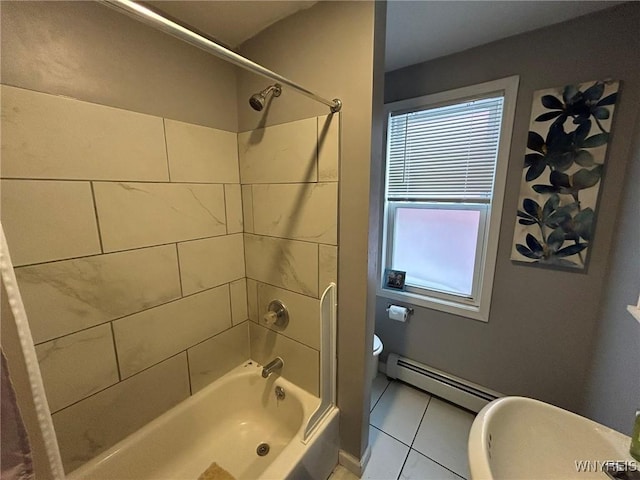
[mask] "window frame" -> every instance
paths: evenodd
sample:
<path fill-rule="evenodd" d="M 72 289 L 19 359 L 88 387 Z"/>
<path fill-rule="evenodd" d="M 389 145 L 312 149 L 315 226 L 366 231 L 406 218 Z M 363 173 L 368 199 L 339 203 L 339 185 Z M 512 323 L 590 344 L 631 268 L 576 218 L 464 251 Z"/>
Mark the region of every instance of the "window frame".
<path fill-rule="evenodd" d="M 385 157 L 383 158 L 385 186 L 382 201 L 383 223 L 379 264 L 379 278 L 376 295 L 417 306 L 425 307 L 485 322 L 489 321 L 490 308 L 505 190 L 519 80 L 519 75 L 433 94 L 385 104 L 384 131 Z M 445 106 L 486 97 L 501 93 L 504 97 L 502 118 L 492 197 L 485 212 L 484 229 L 479 226 L 479 240 L 482 235 L 484 253 L 481 258 L 476 257 L 476 264 L 481 263 L 480 268 L 474 267 L 474 280 L 472 290 L 472 298 L 408 286 L 404 291 L 392 290 L 384 287 L 384 269 L 391 268 L 390 261 L 393 246 L 394 222 L 392 216 L 400 203 L 411 204 L 420 209 L 422 205 L 434 205 L 426 208 L 432 208 L 440 203 L 440 208 L 464 208 L 465 202 L 460 203 L 427 201 L 417 202 L 387 201 L 388 182 L 387 165 L 390 144 L 388 138 L 389 119 L 391 115 Z M 470 201 L 465 204 L 480 205 L 481 202 Z"/>

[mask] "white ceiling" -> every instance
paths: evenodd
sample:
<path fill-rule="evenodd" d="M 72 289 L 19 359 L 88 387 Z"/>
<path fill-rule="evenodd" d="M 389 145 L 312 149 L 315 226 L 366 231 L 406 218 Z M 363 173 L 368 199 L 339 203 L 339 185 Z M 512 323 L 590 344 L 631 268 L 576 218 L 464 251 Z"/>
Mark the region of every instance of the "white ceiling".
<path fill-rule="evenodd" d="M 262 0 L 258 1 L 239 0 L 231 1 L 216 0 L 212 1 L 196 1 L 188 0 L 172 1 L 156 0 L 143 2 L 154 8 L 203 33 L 207 34 L 230 48 L 234 48 L 276 22 L 301 10 L 309 8 L 318 2 L 309 0 L 295 1 Z"/>
<path fill-rule="evenodd" d="M 411 1 L 389 0 L 387 12 L 386 53 L 385 70 L 390 71 L 464 50 L 517 34 L 558 23 L 621 3 L 617 1 Z"/>
<path fill-rule="evenodd" d="M 534 1 L 524 0 L 488 1 L 388 0 L 385 70 L 389 71 L 461 51 L 524 32 L 558 23 L 621 3 L 622 1 Z M 309 0 L 287 1 L 261 0 L 256 1 L 240 0 L 231 1 L 191 0 L 171 1 L 156 0 L 144 2 L 160 11 L 199 31 L 207 34 L 230 48 L 234 48 L 276 22 L 301 10 L 309 8 L 318 2 Z"/>

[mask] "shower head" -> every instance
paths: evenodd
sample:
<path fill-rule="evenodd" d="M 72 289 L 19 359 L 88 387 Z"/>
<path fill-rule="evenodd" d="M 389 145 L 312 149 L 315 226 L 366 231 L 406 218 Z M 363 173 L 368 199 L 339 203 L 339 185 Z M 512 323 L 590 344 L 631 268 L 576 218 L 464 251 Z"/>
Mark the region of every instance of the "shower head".
<path fill-rule="evenodd" d="M 274 97 L 280 97 L 282 90 L 280 84 L 275 84 L 268 87 L 262 91 L 256 94 L 252 95 L 249 101 L 250 106 L 256 111 L 260 111 L 264 108 L 267 96 L 272 93 Z"/>

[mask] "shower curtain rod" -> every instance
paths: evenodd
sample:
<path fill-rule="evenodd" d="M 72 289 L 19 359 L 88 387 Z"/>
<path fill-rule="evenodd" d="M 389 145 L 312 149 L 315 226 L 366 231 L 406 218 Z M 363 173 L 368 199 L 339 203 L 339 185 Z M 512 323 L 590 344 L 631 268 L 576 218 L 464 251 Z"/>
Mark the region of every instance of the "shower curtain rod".
<path fill-rule="evenodd" d="M 329 106 L 332 113 L 340 112 L 342 105 L 341 99 L 328 100 L 290 80 L 240 55 L 168 19 L 156 13 L 152 10 L 131 0 L 102 0 L 102 3 L 121 11 L 160 30 L 216 56 L 254 73 L 271 79 L 281 84 L 292 88 L 310 98 Z"/>

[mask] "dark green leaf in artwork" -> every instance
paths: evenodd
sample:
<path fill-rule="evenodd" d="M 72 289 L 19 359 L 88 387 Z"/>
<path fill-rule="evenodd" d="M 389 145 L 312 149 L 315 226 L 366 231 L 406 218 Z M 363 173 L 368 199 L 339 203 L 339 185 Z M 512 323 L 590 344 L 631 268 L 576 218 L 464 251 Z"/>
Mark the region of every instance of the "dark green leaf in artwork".
<path fill-rule="evenodd" d="M 588 137 L 592 124 L 591 120 L 587 119 L 582 121 L 573 133 L 572 132 L 573 137 L 573 141 L 575 145 L 581 145 L 584 140 Z"/>
<path fill-rule="evenodd" d="M 533 153 L 529 154 L 525 154 L 525 160 L 524 164 L 525 168 L 531 166 L 539 160 L 544 160 L 544 158 L 541 154 L 537 153 Z"/>
<path fill-rule="evenodd" d="M 534 200 L 527 198 L 523 199 L 523 205 L 524 211 L 530 215 L 534 218 L 538 219 L 540 218 L 541 210 L 539 204 Z"/>
<path fill-rule="evenodd" d="M 554 252 L 560 248 L 564 242 L 565 238 L 565 234 L 562 228 L 558 227 L 551 232 L 547 239 L 547 244 L 550 249 Z"/>
<path fill-rule="evenodd" d="M 574 229 L 576 233 L 586 241 L 590 241 L 592 236 L 593 223 L 594 219 L 594 211 L 590 208 L 586 208 L 579 212 L 573 219 Z"/>
<path fill-rule="evenodd" d="M 537 152 L 543 154 L 545 153 L 543 149 L 545 142 L 543 138 L 536 132 L 532 131 L 529 131 L 528 136 L 527 147 L 532 150 Z"/>
<path fill-rule="evenodd" d="M 541 254 L 539 253 L 535 253 L 533 252 L 525 246 L 521 244 L 516 244 L 516 249 L 519 253 L 528 258 L 532 259 L 536 259 L 536 260 L 541 258 Z"/>
<path fill-rule="evenodd" d="M 542 156 L 538 155 L 539 158 L 536 159 L 534 163 L 532 163 L 527 171 L 525 178 L 527 182 L 529 182 L 536 179 L 543 173 L 547 166 L 547 164 Z"/>
<path fill-rule="evenodd" d="M 563 115 L 564 118 L 562 119 L 560 123 L 563 123 L 565 119 L 566 121 L 566 116 L 565 114 L 564 116 L 562 111 L 555 111 L 551 112 L 547 112 L 539 115 L 535 118 L 535 121 L 540 122 L 547 121 Z"/>
<path fill-rule="evenodd" d="M 563 187 L 570 188 L 571 184 L 568 175 L 564 173 L 556 171 L 551 172 L 549 179 L 552 185 L 558 187 Z"/>
<path fill-rule="evenodd" d="M 584 168 L 579 170 L 572 176 L 573 180 L 573 188 L 576 190 L 580 190 L 591 187 L 595 185 L 599 182 L 601 175 L 602 167 L 603 166 L 599 165 L 590 170 Z"/>
<path fill-rule="evenodd" d="M 537 253 L 541 253 L 543 252 L 543 248 L 541 244 L 533 235 L 529 233 L 526 237 L 526 241 L 527 245 L 532 252 Z"/>
<path fill-rule="evenodd" d="M 578 253 L 582 251 L 589 245 L 585 243 L 580 243 L 568 246 L 556 252 L 557 257 L 565 257 L 573 255 Z"/>
<path fill-rule="evenodd" d="M 592 110 L 592 115 L 596 118 L 601 120 L 608 119 L 610 115 L 610 113 L 608 109 L 604 107 L 597 107 L 593 109 Z"/>
<path fill-rule="evenodd" d="M 518 222 L 519 224 L 528 226 L 533 225 L 539 223 L 534 220 L 530 219 L 524 219 L 522 218 L 518 220 Z"/>
<path fill-rule="evenodd" d="M 606 144 L 608 140 L 608 133 L 600 133 L 587 138 L 586 138 L 582 145 L 583 148 L 594 148 Z"/>
<path fill-rule="evenodd" d="M 568 267 L 575 268 L 579 266 L 575 263 L 564 258 L 559 258 L 556 256 L 551 256 L 551 257 L 543 262 L 543 263 L 556 266 Z"/>
<path fill-rule="evenodd" d="M 598 108 L 600 106 L 612 105 L 616 103 L 617 99 L 617 92 L 615 92 L 600 100 L 597 104 Z"/>
<path fill-rule="evenodd" d="M 597 82 L 590 87 L 586 89 L 583 93 L 583 97 L 585 101 L 590 102 L 595 102 L 601 98 L 604 91 L 605 86 L 603 82 Z"/>
<path fill-rule="evenodd" d="M 543 207 L 543 218 L 549 217 L 558 207 L 560 202 L 560 198 L 557 194 L 553 194 L 548 198 Z"/>
<path fill-rule="evenodd" d="M 564 106 L 562 102 L 556 97 L 552 95 L 545 95 L 541 98 L 541 102 L 546 108 L 551 109 L 557 109 L 562 110 Z"/>
<path fill-rule="evenodd" d="M 566 85 L 563 91 L 563 99 L 566 105 L 567 104 L 574 103 L 576 99 L 576 98 L 580 93 L 579 89 L 576 86 L 572 85 Z"/>
<path fill-rule="evenodd" d="M 593 156 L 589 151 L 585 150 L 579 150 L 576 154 L 574 158 L 575 162 L 579 165 L 585 167 L 589 167 L 594 165 L 595 163 Z"/>
<path fill-rule="evenodd" d="M 536 193 L 543 194 L 547 194 L 560 193 L 561 189 L 562 188 L 554 186 L 548 185 L 540 184 L 536 184 L 532 186 L 532 188 Z"/>

